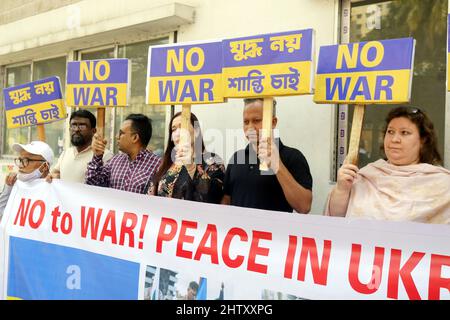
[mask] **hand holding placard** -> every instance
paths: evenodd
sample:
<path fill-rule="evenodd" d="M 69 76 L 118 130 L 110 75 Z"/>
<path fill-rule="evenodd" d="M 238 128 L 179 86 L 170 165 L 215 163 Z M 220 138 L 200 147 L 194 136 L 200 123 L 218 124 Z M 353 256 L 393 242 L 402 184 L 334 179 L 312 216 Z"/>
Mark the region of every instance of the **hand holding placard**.
<path fill-rule="evenodd" d="M 354 111 L 352 128 L 347 159 L 347 163 L 357 164 L 358 158 L 360 137 L 363 124 L 365 104 L 382 104 L 405 103 L 410 101 L 415 40 L 411 38 L 396 39 L 326 46 L 320 48 L 316 80 L 314 100 L 317 103 L 339 103 L 356 104 Z"/>

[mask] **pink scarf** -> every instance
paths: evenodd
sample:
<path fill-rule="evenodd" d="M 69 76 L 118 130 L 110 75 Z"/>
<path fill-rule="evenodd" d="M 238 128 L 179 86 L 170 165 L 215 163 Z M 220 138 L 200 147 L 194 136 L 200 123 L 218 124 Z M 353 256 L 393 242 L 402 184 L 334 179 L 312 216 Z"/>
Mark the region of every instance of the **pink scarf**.
<path fill-rule="evenodd" d="M 428 223 L 450 224 L 450 171 L 445 168 L 424 163 L 405 166 L 398 166 L 390 164 L 383 160 L 379 160 L 360 169 L 356 180 L 352 187 L 346 217 L 371 217 L 377 219 L 400 221 L 412 221 Z"/>

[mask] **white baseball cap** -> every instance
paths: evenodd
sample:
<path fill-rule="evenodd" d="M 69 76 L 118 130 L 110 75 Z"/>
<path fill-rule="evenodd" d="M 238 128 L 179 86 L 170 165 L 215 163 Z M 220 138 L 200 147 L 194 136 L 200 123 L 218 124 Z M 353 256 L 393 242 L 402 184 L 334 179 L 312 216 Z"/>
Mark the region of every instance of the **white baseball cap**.
<path fill-rule="evenodd" d="M 54 154 L 52 150 L 48 144 L 44 142 L 40 141 L 32 141 L 31 143 L 27 144 L 22 144 L 16 143 L 12 145 L 12 149 L 17 152 L 24 150 L 32 154 L 39 155 L 43 157 L 49 164 L 51 166 L 53 162 L 54 156 Z"/>

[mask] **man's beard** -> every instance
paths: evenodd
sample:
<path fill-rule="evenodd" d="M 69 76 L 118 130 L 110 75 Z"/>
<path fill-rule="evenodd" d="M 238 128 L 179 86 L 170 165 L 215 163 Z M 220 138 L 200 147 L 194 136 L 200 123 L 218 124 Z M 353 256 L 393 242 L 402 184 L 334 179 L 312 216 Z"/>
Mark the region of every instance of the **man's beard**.
<path fill-rule="evenodd" d="M 71 137 L 71 142 L 73 146 L 84 146 L 86 143 L 86 138 L 85 140 L 84 136 L 77 134 L 73 134 Z"/>

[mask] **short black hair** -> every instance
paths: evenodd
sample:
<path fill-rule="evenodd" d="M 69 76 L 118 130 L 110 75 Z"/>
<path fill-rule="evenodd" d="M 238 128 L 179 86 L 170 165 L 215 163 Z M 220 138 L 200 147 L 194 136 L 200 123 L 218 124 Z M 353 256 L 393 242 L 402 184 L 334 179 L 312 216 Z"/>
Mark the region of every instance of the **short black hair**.
<path fill-rule="evenodd" d="M 245 98 L 244 101 L 244 106 L 245 106 L 254 102 L 259 101 L 263 103 L 264 101 L 264 99 L 262 98 Z M 276 110 L 277 102 L 274 98 L 273 100 L 273 117 L 276 117 Z"/>
<path fill-rule="evenodd" d="M 92 128 L 96 128 L 96 118 L 94 114 L 89 111 L 85 109 L 79 109 L 79 110 L 72 112 L 69 120 L 70 122 L 73 118 L 77 117 L 81 118 L 85 118 L 89 119 L 91 127 Z"/>
<path fill-rule="evenodd" d="M 148 143 L 149 143 L 152 136 L 152 123 L 151 119 L 146 116 L 142 114 L 130 114 L 126 117 L 125 121 L 127 120 L 131 120 L 132 122 L 131 128 L 138 134 L 141 142 L 144 147 L 147 147 Z"/>

